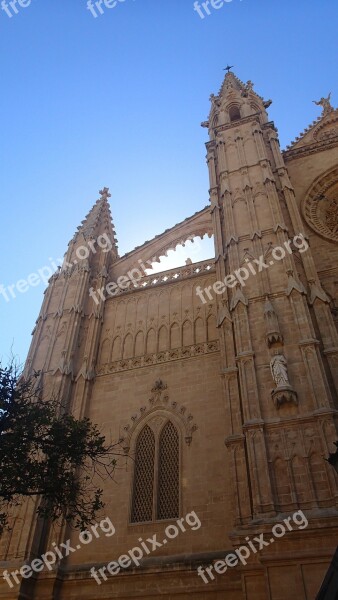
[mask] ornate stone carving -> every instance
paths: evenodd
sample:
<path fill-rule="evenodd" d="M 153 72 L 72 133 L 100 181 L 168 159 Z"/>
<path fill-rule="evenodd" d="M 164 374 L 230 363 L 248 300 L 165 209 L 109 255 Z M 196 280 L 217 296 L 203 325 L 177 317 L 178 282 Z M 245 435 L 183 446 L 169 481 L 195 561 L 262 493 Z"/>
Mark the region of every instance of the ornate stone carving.
<path fill-rule="evenodd" d="M 336 199 L 332 199 L 326 211 L 326 223 L 329 228 L 334 234 L 338 233 L 338 202 Z"/>
<path fill-rule="evenodd" d="M 152 389 L 151 390 L 154 396 L 160 394 L 165 390 L 167 389 L 167 385 L 160 379 L 156 381 Z"/>
<path fill-rule="evenodd" d="M 207 342 L 200 344 L 196 344 L 179 348 L 174 350 L 151 354 L 126 360 L 120 360 L 103 366 L 97 371 L 97 375 L 103 375 L 146 366 L 165 362 L 187 358 L 191 358 L 195 356 L 217 352 L 219 351 L 219 340 Z"/>
<path fill-rule="evenodd" d="M 148 423 L 154 431 L 158 432 L 164 424 L 166 420 L 167 419 L 163 416 L 156 416 L 149 420 Z"/>
<path fill-rule="evenodd" d="M 319 280 L 309 279 L 310 292 L 310 296 L 309 301 L 312 306 L 317 298 L 318 299 L 325 303 L 329 303 L 329 299 L 324 291 L 321 286 Z"/>
<path fill-rule="evenodd" d="M 107 201 L 111 196 L 110 191 L 109 193 L 109 188 L 105 187 L 103 189 L 99 191 L 101 197 L 100 199 Z"/>
<path fill-rule="evenodd" d="M 118 288 L 112 297 L 115 298 L 126 294 L 153 287 L 167 284 L 199 275 L 212 273 L 215 272 L 215 261 L 212 259 L 207 261 L 201 261 L 197 263 L 188 264 L 184 266 L 151 275 L 144 276 L 138 281 L 138 285 L 135 287 L 130 279 L 127 289 Z"/>
<path fill-rule="evenodd" d="M 266 326 L 266 338 L 267 344 L 269 348 L 274 345 L 283 344 L 283 338 L 279 328 L 278 318 L 276 313 L 268 297 L 267 297 L 265 302 L 264 309 L 264 315 Z"/>
<path fill-rule="evenodd" d="M 127 454 L 130 449 L 132 436 L 141 421 L 148 418 L 154 412 L 154 417 L 148 422 L 159 429 L 166 419 L 166 413 L 169 413 L 168 416 L 170 419 L 170 413 L 176 416 L 180 421 L 185 431 L 185 441 L 189 446 L 191 442 L 193 433 L 198 429 L 197 425 L 193 423 L 193 417 L 189 412 L 186 416 L 186 407 L 179 405 L 176 401 L 171 401 L 168 395 L 163 393 L 167 390 L 167 385 L 158 379 L 151 390 L 152 394 L 148 401 L 148 406 L 141 406 L 139 412 L 131 416 L 131 422 L 124 426 L 123 430 L 124 432 L 119 441 Z M 158 411 L 162 411 L 162 413 L 156 414 Z"/>
<path fill-rule="evenodd" d="M 302 294 L 306 295 L 306 291 L 303 285 L 300 281 L 295 279 L 293 270 L 289 270 L 287 271 L 288 279 L 288 283 L 287 287 L 285 291 L 287 296 L 290 296 L 293 291 L 295 290 Z"/>
<path fill-rule="evenodd" d="M 244 86 L 242 90 L 241 95 L 243 98 L 247 98 L 249 96 L 249 92 L 253 91 L 253 89 L 254 83 L 250 80 L 248 80 Z"/>
<path fill-rule="evenodd" d="M 337 135 L 338 137 L 338 128 L 336 127 L 331 127 L 333 128 L 328 128 L 319 133 L 316 137 L 319 141 L 331 140 L 331 139 L 336 137 Z"/>
<path fill-rule="evenodd" d="M 286 386 L 274 389 L 272 392 L 272 397 L 275 405 L 278 410 L 283 404 L 288 403 L 292 403 L 298 406 L 298 400 L 297 393 L 291 387 Z"/>
<path fill-rule="evenodd" d="M 224 299 L 218 308 L 217 317 L 217 327 L 220 327 L 223 323 L 226 318 L 229 322 L 232 322 L 227 301 L 225 300 Z"/>
<path fill-rule="evenodd" d="M 54 376 L 59 370 L 62 375 L 73 375 L 73 371 L 72 356 L 68 359 L 67 358 L 67 350 L 65 349 L 61 351 L 61 356 L 58 368 L 53 372 Z"/>
<path fill-rule="evenodd" d="M 237 306 L 240 303 L 247 307 L 248 305 L 248 301 L 242 290 L 239 286 L 236 286 L 235 292 L 234 293 L 231 299 L 230 308 L 231 313 Z"/>
<path fill-rule="evenodd" d="M 271 360 L 270 365 L 272 375 L 274 380 L 278 387 L 282 385 L 289 385 L 288 375 L 287 368 L 287 362 L 284 356 L 280 354 L 276 354 Z"/>
<path fill-rule="evenodd" d="M 82 366 L 76 378 L 77 382 L 82 376 L 84 380 L 89 381 L 93 380 L 95 378 L 96 374 L 93 365 L 89 366 L 88 365 L 89 360 L 87 355 L 85 355 L 83 361 Z"/>
<path fill-rule="evenodd" d="M 323 116 L 324 116 L 333 111 L 334 109 L 332 106 L 330 101 L 331 97 L 331 92 L 330 92 L 327 98 L 322 97 L 319 101 L 313 101 L 317 106 L 321 106 L 323 109 Z"/>
<path fill-rule="evenodd" d="M 276 408 L 279 409 L 282 404 L 287 403 L 293 403 L 298 405 L 298 398 L 297 394 L 293 389 L 290 384 L 288 376 L 288 371 L 286 358 L 281 354 L 276 353 L 270 361 L 270 367 L 272 376 L 277 386 L 271 393 Z"/>
<path fill-rule="evenodd" d="M 315 181 L 309 190 L 304 199 L 301 206 L 302 213 L 309 226 L 320 235 L 331 240 L 338 241 L 338 167 L 326 173 Z"/>

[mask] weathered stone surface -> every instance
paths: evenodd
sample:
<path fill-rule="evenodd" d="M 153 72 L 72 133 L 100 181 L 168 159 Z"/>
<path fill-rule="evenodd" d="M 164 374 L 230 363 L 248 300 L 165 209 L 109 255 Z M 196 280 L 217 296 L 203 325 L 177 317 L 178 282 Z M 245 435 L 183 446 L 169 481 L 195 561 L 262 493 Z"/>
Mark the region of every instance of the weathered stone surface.
<path fill-rule="evenodd" d="M 338 313 L 337 229 L 334 224 L 338 189 L 338 139 L 336 132 L 337 110 L 326 111 L 303 136 L 284 153 L 280 151 L 276 129 L 267 117 L 267 103 L 253 91 L 253 83 L 244 84 L 232 73 L 227 74 L 218 97 L 213 96 L 208 125 L 210 140 L 207 144 L 211 205 L 124 256 L 119 257 L 108 205 L 109 191 L 105 190 L 68 247 L 67 267 L 51 279 L 37 323 L 27 363 L 27 371 L 42 369 L 44 394 L 59 390 L 76 416 L 88 415 L 110 437 L 120 440 L 125 451 L 134 457 L 138 434 L 147 423 L 157 436 L 168 419 L 176 426 L 180 440 L 180 517 L 194 510 L 203 525 L 197 530 L 188 529 L 155 551 L 152 559 L 109 578 L 99 587 L 90 576 L 90 567 L 106 565 L 154 534 L 162 540 L 165 527 L 176 520 L 130 524 L 134 463 L 131 459 L 105 487 L 106 515 L 112 519 L 117 532 L 111 539 L 101 536 L 71 555 L 55 572 L 43 572 L 11 590 L 2 579 L 0 583 L 0 600 L 57 600 L 137 599 L 198 600 L 314 600 L 331 560 L 338 538 L 337 475 L 325 460 L 337 439 Z M 144 286 L 130 287 L 98 304 L 89 294 L 90 288 L 97 289 L 192 237 L 213 232 L 215 239 L 215 260 L 144 278 Z M 69 538 L 76 547 L 78 533 L 47 528 L 43 538 L 30 503 L 20 508 L 12 531 L 1 540 L 1 568 L 11 571 L 42 552 Z M 197 566 L 215 564 L 235 549 L 262 534 L 269 541 L 272 527 L 301 509 L 307 515 L 308 527 L 291 531 L 251 555 L 247 565 L 233 567 L 206 584 L 197 573 Z M 76 246 L 105 233 L 114 241 L 110 252 L 91 253 L 84 268 L 72 265 Z M 257 274 L 250 273 L 243 286 L 227 287 L 218 295 L 211 286 L 249 264 L 256 265 Z M 305 252 L 285 246 L 297 234 L 303 234 L 311 245 Z M 212 289 L 212 298 L 203 303 L 196 293 L 196 287 Z M 278 246 L 285 249 L 285 257 L 279 260 L 273 250 Z M 259 272 L 256 261 L 262 257 L 268 265 Z M 279 368 L 270 371 L 277 355 Z M 323 201 L 322 210 L 314 204 Z"/>

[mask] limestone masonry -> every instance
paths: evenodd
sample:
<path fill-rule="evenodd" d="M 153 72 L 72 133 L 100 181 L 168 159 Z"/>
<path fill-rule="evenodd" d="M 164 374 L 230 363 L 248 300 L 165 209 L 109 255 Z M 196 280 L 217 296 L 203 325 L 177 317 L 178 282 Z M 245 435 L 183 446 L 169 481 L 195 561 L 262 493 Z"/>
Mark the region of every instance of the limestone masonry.
<path fill-rule="evenodd" d="M 51 277 L 33 335 L 25 372 L 40 371 L 44 394 L 60 393 L 76 417 L 88 416 L 110 439 L 119 440 L 126 454 L 114 481 L 105 482 L 105 516 L 115 525 L 115 536 L 93 539 L 50 570 L 45 569 L 11 588 L 0 578 L 0 600 L 111 600 L 115 599 L 172 600 L 314 600 L 334 554 L 338 539 L 338 476 L 324 459 L 335 449 L 338 409 L 338 113 L 328 99 L 321 98 L 322 115 L 282 153 L 276 129 L 266 113 L 271 101 L 264 101 L 253 89 L 252 81 L 245 84 L 228 70 L 218 96 L 212 95 L 209 120 L 201 124 L 208 129 L 207 158 L 210 180 L 210 205 L 123 256 L 119 256 L 106 187 L 70 242 L 63 267 Z M 12 530 L 0 540 L 0 572 L 12 571 L 69 539 L 75 548 L 79 533 L 37 523 L 32 501 L 20 508 Z M 254 538 L 265 535 L 297 511 L 302 511 L 309 523 L 305 529 L 294 527 L 235 567 L 205 583 L 196 570 L 214 564 Z M 143 268 L 189 238 L 214 235 L 215 257 L 155 275 L 145 275 Z M 227 286 L 203 303 L 195 290 L 210 287 L 261 256 L 269 265 L 272 251 L 301 233 L 309 246 L 304 252 L 296 248 L 246 280 L 244 285 Z M 107 577 L 99 586 L 90 573 L 128 553 L 150 537 L 162 542 L 151 554 Z M 76 249 L 105 234 L 112 243 L 108 252 L 99 247 L 83 260 L 76 260 Z M 101 290 L 124 276 L 125 287 L 112 286 L 115 294 L 93 297 L 93 290 Z M 202 525 L 198 529 L 184 526 L 184 517 L 194 512 Z M 129 285 L 127 276 L 134 268 L 142 271 L 138 285 Z M 168 543 L 162 543 L 169 524 L 180 530 Z"/>

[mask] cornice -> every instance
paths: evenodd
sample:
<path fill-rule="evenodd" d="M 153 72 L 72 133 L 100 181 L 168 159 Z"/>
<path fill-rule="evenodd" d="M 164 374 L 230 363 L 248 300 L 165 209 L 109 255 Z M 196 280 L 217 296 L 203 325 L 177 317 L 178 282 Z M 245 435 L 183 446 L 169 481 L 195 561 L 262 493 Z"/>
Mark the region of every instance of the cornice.
<path fill-rule="evenodd" d="M 97 371 L 97 375 L 100 376 L 138 368 L 147 367 L 168 362 L 191 358 L 196 358 L 208 354 L 219 353 L 219 341 L 212 341 L 183 347 L 172 350 L 161 352 L 133 358 L 120 360 L 106 365 L 102 367 Z"/>
<path fill-rule="evenodd" d="M 260 123 L 259 121 L 258 114 L 260 113 L 256 113 L 256 114 L 241 118 L 240 120 L 229 123 L 224 124 L 217 126 L 213 129 L 216 135 L 219 132 L 225 131 L 231 129 L 235 129 L 242 125 L 247 124 L 251 122 Z"/>

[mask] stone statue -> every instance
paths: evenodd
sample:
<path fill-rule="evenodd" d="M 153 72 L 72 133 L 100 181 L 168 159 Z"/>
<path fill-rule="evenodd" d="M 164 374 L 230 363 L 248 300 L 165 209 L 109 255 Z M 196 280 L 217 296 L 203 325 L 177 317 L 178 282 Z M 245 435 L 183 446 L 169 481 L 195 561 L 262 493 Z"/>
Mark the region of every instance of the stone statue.
<path fill-rule="evenodd" d="M 272 376 L 278 388 L 284 386 L 291 386 L 288 378 L 287 363 L 286 359 L 282 354 L 277 354 L 271 359 L 270 366 Z"/>
<path fill-rule="evenodd" d="M 331 97 L 331 92 L 330 92 L 327 98 L 322 98 L 318 101 L 314 101 L 312 102 L 319 106 L 322 106 L 323 110 L 323 115 L 325 115 L 334 110 L 332 106 L 330 101 Z"/>

